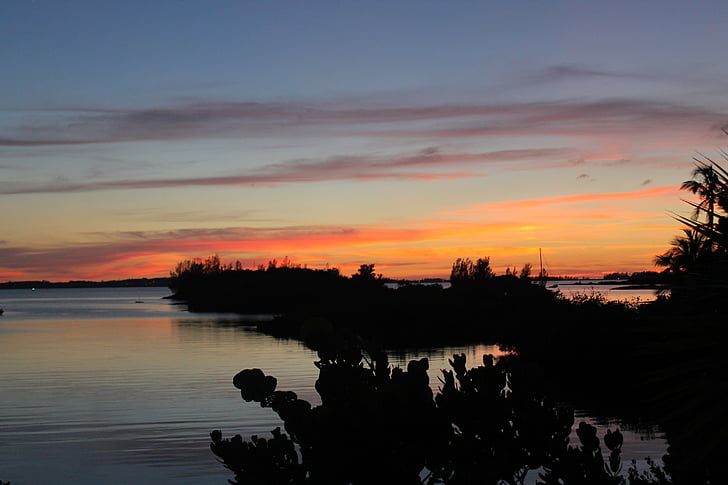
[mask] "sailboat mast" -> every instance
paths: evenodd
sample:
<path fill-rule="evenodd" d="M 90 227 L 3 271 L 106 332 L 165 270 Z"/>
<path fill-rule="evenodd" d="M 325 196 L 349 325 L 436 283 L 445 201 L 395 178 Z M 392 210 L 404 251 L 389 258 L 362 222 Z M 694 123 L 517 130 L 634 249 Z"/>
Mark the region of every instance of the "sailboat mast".
<path fill-rule="evenodd" d="M 547 278 L 547 276 L 543 269 L 542 250 L 543 249 L 539 248 L 539 257 L 540 267 L 539 278 L 540 284 L 545 286 Z"/>
<path fill-rule="evenodd" d="M 539 252 L 540 270 L 540 275 L 543 276 L 543 267 L 542 254 L 542 250 L 543 249 L 539 248 Z"/>

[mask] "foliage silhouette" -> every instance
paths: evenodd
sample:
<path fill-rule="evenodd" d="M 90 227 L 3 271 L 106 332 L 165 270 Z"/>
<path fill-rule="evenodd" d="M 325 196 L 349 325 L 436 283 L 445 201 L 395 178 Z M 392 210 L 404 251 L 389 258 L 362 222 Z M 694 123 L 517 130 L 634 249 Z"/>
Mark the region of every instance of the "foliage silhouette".
<path fill-rule="evenodd" d="M 410 361 L 406 370 L 390 367 L 384 353 L 365 354 L 355 347 L 343 345 L 337 349 L 320 350 L 316 365 L 320 372 L 316 385 L 322 403 L 315 407 L 292 392 L 275 390 L 275 380 L 258 369 L 240 371 L 233 379 L 244 399 L 273 409 L 284 421 L 285 433 L 276 427 L 269 439 L 254 436 L 248 442 L 238 435 L 224 440 L 220 431 L 212 431 L 211 449 L 235 475 L 234 484 L 453 484 L 522 484 L 530 477 L 543 484 L 657 484 L 666 473 L 654 464 L 654 470 L 639 473 L 632 466 L 627 479 L 621 475 L 622 433 L 609 431 L 603 439 L 610 455 L 605 463 L 595 427 L 581 422 L 577 431 L 581 446 L 569 446 L 569 437 L 574 420 L 572 410 L 557 405 L 542 393 L 535 370 L 512 356 L 495 360 L 489 355 L 484 356 L 482 365 L 467 370 L 465 355 L 455 355 L 450 362 L 452 370 L 442 372 L 441 389 L 434 398 L 429 384 L 427 359 Z"/>
<path fill-rule="evenodd" d="M 258 324 L 262 331 L 281 337 L 303 338 L 305 322 L 325 321 L 336 329 L 378 341 L 390 347 L 441 344 L 445 342 L 492 341 L 500 332 L 498 321 L 534 320 L 538 315 L 548 311 L 556 304 L 556 296 L 546 289 L 530 284 L 530 266 L 525 265 L 519 278 L 514 275 L 495 276 L 486 257 L 473 264 L 465 260 L 468 282 L 445 289 L 438 285 L 406 284 L 396 289 L 385 286 L 382 276 L 376 273 L 374 264 L 363 264 L 352 277 L 341 276 L 337 270 L 316 270 L 272 262 L 255 270 L 242 269 L 237 265 L 224 265 L 215 256 L 202 260 L 191 260 L 180 262 L 170 276 L 175 298 L 185 301 L 191 311 L 226 311 L 244 313 L 273 313 L 279 315 L 273 322 Z M 512 308 L 520 308 L 519 312 L 515 315 Z"/>
<path fill-rule="evenodd" d="M 655 263 L 657 266 L 664 267 L 675 274 L 680 274 L 698 270 L 705 267 L 712 260 L 713 252 L 713 243 L 709 239 L 699 232 L 692 229 L 683 229 L 684 236 L 680 236 L 673 239 L 671 249 L 660 255 L 655 258 Z"/>
<path fill-rule="evenodd" d="M 728 391 L 724 370 L 728 365 L 725 349 L 728 333 L 725 325 L 726 303 L 728 296 L 728 171 L 709 158 L 695 159 L 694 179 L 683 183 L 682 188 L 699 196 L 700 202 L 687 202 L 694 210 L 691 217 L 673 216 L 687 227 L 684 237 L 675 238 L 671 249 L 656 258 L 656 264 L 666 266 L 676 277 L 669 299 L 661 299 L 643 309 L 643 320 L 653 325 L 643 325 L 643 332 L 652 338 L 644 348 L 643 361 L 650 361 L 652 370 L 644 381 L 653 397 L 653 405 L 670 440 L 670 458 L 666 463 L 676 483 L 719 483 L 725 474 L 723 468 L 728 458 L 725 447 L 728 431 L 725 419 Z M 728 161 L 728 154 L 722 151 L 721 155 Z"/>
<path fill-rule="evenodd" d="M 352 279 L 373 280 L 382 280 L 382 274 L 376 274 L 374 269 L 375 265 L 373 264 L 362 264 L 356 273 L 352 275 Z"/>
<path fill-rule="evenodd" d="M 685 201 L 694 209 L 692 217 L 673 216 L 679 221 L 686 225 L 685 237 L 676 238 L 673 242 L 673 248 L 655 258 L 655 264 L 665 266 L 677 276 L 675 286 L 671 293 L 671 298 L 675 303 L 683 306 L 687 312 L 716 313 L 725 313 L 725 305 L 719 303 L 728 296 L 728 171 L 706 156 L 704 160 L 696 159 L 696 166 L 692 173 L 693 179 L 683 182 L 681 188 L 699 196 L 700 202 Z M 728 161 L 728 154 L 721 152 L 724 158 Z"/>
<path fill-rule="evenodd" d="M 459 258 L 453 263 L 450 276 L 450 281 L 453 286 L 462 286 L 467 284 L 472 285 L 481 283 L 496 276 L 490 265 L 490 257 L 478 258 L 474 264 L 469 258 Z M 507 275 L 511 275 L 510 267 L 507 272 Z"/>
<path fill-rule="evenodd" d="M 223 265 L 217 256 L 211 256 L 204 260 L 194 259 L 180 262 L 170 276 L 170 287 L 174 293 L 174 298 L 186 301 L 191 311 L 228 311 L 245 313 L 256 312 L 285 312 L 307 305 L 324 305 L 327 299 L 349 290 L 348 285 L 349 281 L 340 275 L 337 269 L 313 270 L 292 265 L 286 260 L 281 264 L 274 260 L 270 261 L 267 267 L 261 267 L 256 270 L 244 269 L 238 264 Z"/>
<path fill-rule="evenodd" d="M 706 216 L 706 223 L 709 228 L 714 228 L 715 212 L 715 208 L 718 204 L 721 197 L 725 197 L 725 193 L 727 189 L 725 181 L 721 178 L 721 174 L 712 161 L 708 163 L 702 160 L 696 160 L 696 166 L 691 175 L 693 178 L 682 183 L 681 188 L 699 196 L 703 200 L 695 207 L 694 216 L 696 220 L 702 215 Z"/>
<path fill-rule="evenodd" d="M 529 280 L 532 270 L 532 266 L 530 263 L 526 263 L 522 268 L 519 274 L 519 278 L 520 278 L 524 280 Z"/>

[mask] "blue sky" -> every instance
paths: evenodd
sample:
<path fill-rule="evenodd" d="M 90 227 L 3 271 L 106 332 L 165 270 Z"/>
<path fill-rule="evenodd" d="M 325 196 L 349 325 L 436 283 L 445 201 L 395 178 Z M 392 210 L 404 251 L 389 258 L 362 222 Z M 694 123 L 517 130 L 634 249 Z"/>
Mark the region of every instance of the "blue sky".
<path fill-rule="evenodd" d="M 677 186 L 689 176 L 693 155 L 715 153 L 725 142 L 721 129 L 728 123 L 727 80 L 724 58 L 728 4 L 720 1 L 544 2 L 333 2 L 51 1 L 9 0 L 0 4 L 1 58 L 0 129 L 0 225 L 6 229 L 0 237 L 0 280 L 96 278 L 164 275 L 178 259 L 213 254 L 250 265 L 285 256 L 309 266 L 334 265 L 346 270 L 374 261 L 389 276 L 446 276 L 455 257 L 491 256 L 497 268 L 533 262 L 539 246 L 546 248 L 553 273 L 583 274 L 603 271 L 652 269 L 651 260 L 679 229 L 666 212 L 684 209 Z"/>

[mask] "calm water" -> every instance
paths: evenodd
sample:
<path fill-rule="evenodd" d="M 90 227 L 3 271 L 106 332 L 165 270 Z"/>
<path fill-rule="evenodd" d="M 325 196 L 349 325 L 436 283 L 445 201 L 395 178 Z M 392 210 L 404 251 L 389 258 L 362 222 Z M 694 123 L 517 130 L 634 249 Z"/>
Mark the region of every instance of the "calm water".
<path fill-rule="evenodd" d="M 233 476 L 220 465 L 209 450 L 209 431 L 220 428 L 225 436 L 265 434 L 280 424 L 274 413 L 253 403 L 245 403 L 231 383 L 232 376 L 243 368 L 257 367 L 278 378 L 279 389 L 292 390 L 307 399 L 316 401 L 314 354 L 298 343 L 265 336 L 239 325 L 240 316 L 220 314 L 192 314 L 162 298 L 169 292 L 164 288 L 0 290 L 0 307 L 6 310 L 0 318 L 0 480 L 10 480 L 15 485 L 46 483 L 93 484 L 164 483 L 193 484 L 223 484 Z M 496 347 L 480 346 L 446 348 L 417 354 L 430 357 L 432 383 L 453 353 L 466 352 L 469 363 L 476 365 L 484 353 L 497 353 Z M 664 455 L 665 443 L 660 439 L 646 441 L 626 432 L 625 458 Z M 393 356 L 393 363 L 402 364 L 416 355 Z"/>
<path fill-rule="evenodd" d="M 554 280 L 547 283 L 549 289 L 553 291 L 558 291 L 565 296 L 570 297 L 577 295 L 592 295 L 598 293 L 608 300 L 613 300 L 636 302 L 646 302 L 656 300 L 656 291 L 653 289 L 640 288 L 624 289 L 625 285 L 621 285 L 603 284 L 605 280 L 584 280 L 560 281 Z"/>

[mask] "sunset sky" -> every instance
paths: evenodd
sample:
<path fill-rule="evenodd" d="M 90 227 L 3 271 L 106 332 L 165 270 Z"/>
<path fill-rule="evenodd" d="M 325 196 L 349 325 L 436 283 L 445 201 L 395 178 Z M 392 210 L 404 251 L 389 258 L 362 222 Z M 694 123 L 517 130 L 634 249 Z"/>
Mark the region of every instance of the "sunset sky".
<path fill-rule="evenodd" d="M 331 1 L 148 1 L 2 0 L 0 12 L 0 281 L 94 279 L 164 276 L 182 259 L 218 254 L 224 262 L 239 260 L 248 268 L 283 256 L 309 267 L 337 266 L 347 275 L 366 262 L 388 277 L 446 277 L 455 258 L 489 256 L 496 271 L 530 262 L 537 266 L 540 247 L 550 274 L 599 275 L 604 272 L 653 270 L 653 256 L 665 250 L 680 228 L 669 212 L 690 213 L 678 185 L 689 178 L 695 155 L 715 156 L 728 142 L 721 129 L 728 126 L 728 64 L 726 60 L 728 1 Z"/>

